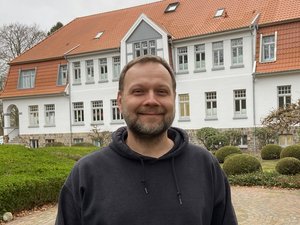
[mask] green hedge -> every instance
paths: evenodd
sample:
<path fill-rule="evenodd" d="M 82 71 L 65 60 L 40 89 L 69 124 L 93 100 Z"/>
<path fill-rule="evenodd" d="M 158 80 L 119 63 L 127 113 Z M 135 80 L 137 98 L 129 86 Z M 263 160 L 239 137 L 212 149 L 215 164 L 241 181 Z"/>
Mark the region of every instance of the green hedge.
<path fill-rule="evenodd" d="M 278 145 L 274 144 L 269 144 L 265 146 L 264 146 L 261 151 L 261 158 L 265 160 L 269 160 L 278 159 L 280 158 L 280 154 L 282 150 L 282 147 Z"/>
<path fill-rule="evenodd" d="M 297 145 L 291 145 L 286 147 L 281 151 L 280 158 L 291 157 L 292 157 L 296 158 L 300 160 L 300 145 L 298 144 L 299 145 L 295 144 Z"/>
<path fill-rule="evenodd" d="M 278 173 L 286 175 L 294 175 L 298 173 L 300 173 L 300 160 L 296 158 L 292 157 L 287 157 L 280 159 L 277 164 L 275 168 Z"/>
<path fill-rule="evenodd" d="M 233 156 L 232 156 L 227 159 L 226 160 L 223 165 L 223 169 L 226 174 L 229 175 L 241 174 L 254 172 L 263 170 L 262 169 L 261 164 L 259 160 L 253 156 L 246 154 L 237 154 Z"/>
<path fill-rule="evenodd" d="M 231 154 L 237 153 L 241 154 L 242 153 L 240 149 L 236 146 L 226 146 L 222 147 L 215 152 L 215 155 L 220 163 L 223 163 L 226 157 L 230 155 Z"/>

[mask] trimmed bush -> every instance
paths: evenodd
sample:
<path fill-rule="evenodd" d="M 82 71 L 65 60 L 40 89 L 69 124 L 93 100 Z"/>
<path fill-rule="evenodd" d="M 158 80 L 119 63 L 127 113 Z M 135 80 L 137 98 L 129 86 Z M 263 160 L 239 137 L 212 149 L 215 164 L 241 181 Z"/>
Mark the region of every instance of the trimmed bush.
<path fill-rule="evenodd" d="M 276 167 L 275 168 L 278 173 L 286 175 L 294 175 L 298 173 L 300 173 L 300 160 L 296 158 L 292 157 L 286 157 L 281 159 L 280 159 L 276 165 Z"/>
<path fill-rule="evenodd" d="M 269 144 L 265 146 L 264 146 L 261 151 L 261 155 L 262 159 L 267 160 L 278 159 L 280 158 L 280 154 L 282 150 L 282 147 L 278 145 L 274 144 Z"/>
<path fill-rule="evenodd" d="M 299 159 L 300 161 L 300 145 L 291 145 L 286 147 L 281 151 L 280 158 L 290 157 L 293 157 Z"/>
<path fill-rule="evenodd" d="M 223 169 L 227 175 L 232 175 L 241 174 L 250 173 L 263 170 L 262 169 L 261 164 L 259 160 L 253 156 L 246 154 L 237 154 L 227 159 L 226 160 L 223 165 Z"/>
<path fill-rule="evenodd" d="M 217 158 L 220 163 L 223 163 L 226 157 L 231 154 L 237 153 L 241 154 L 242 153 L 240 149 L 238 147 L 234 146 L 226 146 L 222 147 L 218 150 L 215 153 L 216 158 Z"/>

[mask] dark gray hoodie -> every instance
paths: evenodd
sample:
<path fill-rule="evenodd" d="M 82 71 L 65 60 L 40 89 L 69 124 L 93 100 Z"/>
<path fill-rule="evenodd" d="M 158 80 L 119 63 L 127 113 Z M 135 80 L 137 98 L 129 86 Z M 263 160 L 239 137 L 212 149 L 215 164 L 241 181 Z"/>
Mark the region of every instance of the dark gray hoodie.
<path fill-rule="evenodd" d="M 183 130 L 176 128 L 169 128 L 168 135 L 174 142 L 174 146 L 168 153 L 157 159 L 140 155 L 129 148 L 125 143 L 128 131 L 123 127 L 114 132 L 112 144 L 79 160 L 71 172 L 62 189 L 60 195 L 56 225 L 236 225 L 237 221 L 231 201 L 230 189 L 227 179 L 217 161 L 211 153 L 204 149 L 189 143 L 187 135 Z"/>

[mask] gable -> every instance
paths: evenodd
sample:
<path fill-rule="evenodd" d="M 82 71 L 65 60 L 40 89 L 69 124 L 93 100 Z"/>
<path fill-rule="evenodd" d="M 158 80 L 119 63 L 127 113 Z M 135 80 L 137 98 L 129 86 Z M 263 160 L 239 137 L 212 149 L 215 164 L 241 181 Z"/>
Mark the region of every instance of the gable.
<path fill-rule="evenodd" d="M 137 27 L 132 33 L 128 39 L 127 40 L 128 43 L 134 42 L 142 40 L 153 39 L 161 39 L 162 37 L 162 35 L 160 34 L 147 23 L 145 21 L 141 21 L 141 22 Z"/>

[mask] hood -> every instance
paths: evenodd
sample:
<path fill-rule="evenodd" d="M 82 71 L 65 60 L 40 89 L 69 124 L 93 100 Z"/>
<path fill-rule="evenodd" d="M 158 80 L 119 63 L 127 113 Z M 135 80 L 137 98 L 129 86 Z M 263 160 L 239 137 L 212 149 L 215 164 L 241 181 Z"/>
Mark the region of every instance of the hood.
<path fill-rule="evenodd" d="M 168 136 L 174 143 L 174 145 L 172 149 L 164 155 L 158 158 L 154 158 L 147 156 L 142 155 L 134 151 L 127 146 L 126 142 L 125 142 L 128 134 L 127 129 L 127 127 L 121 127 L 112 134 L 112 141 L 109 146 L 114 151 L 120 155 L 127 158 L 139 160 L 143 159 L 145 161 L 161 160 L 168 159 L 175 157 L 182 153 L 189 141 L 187 133 L 181 129 L 172 127 L 168 129 Z"/>

